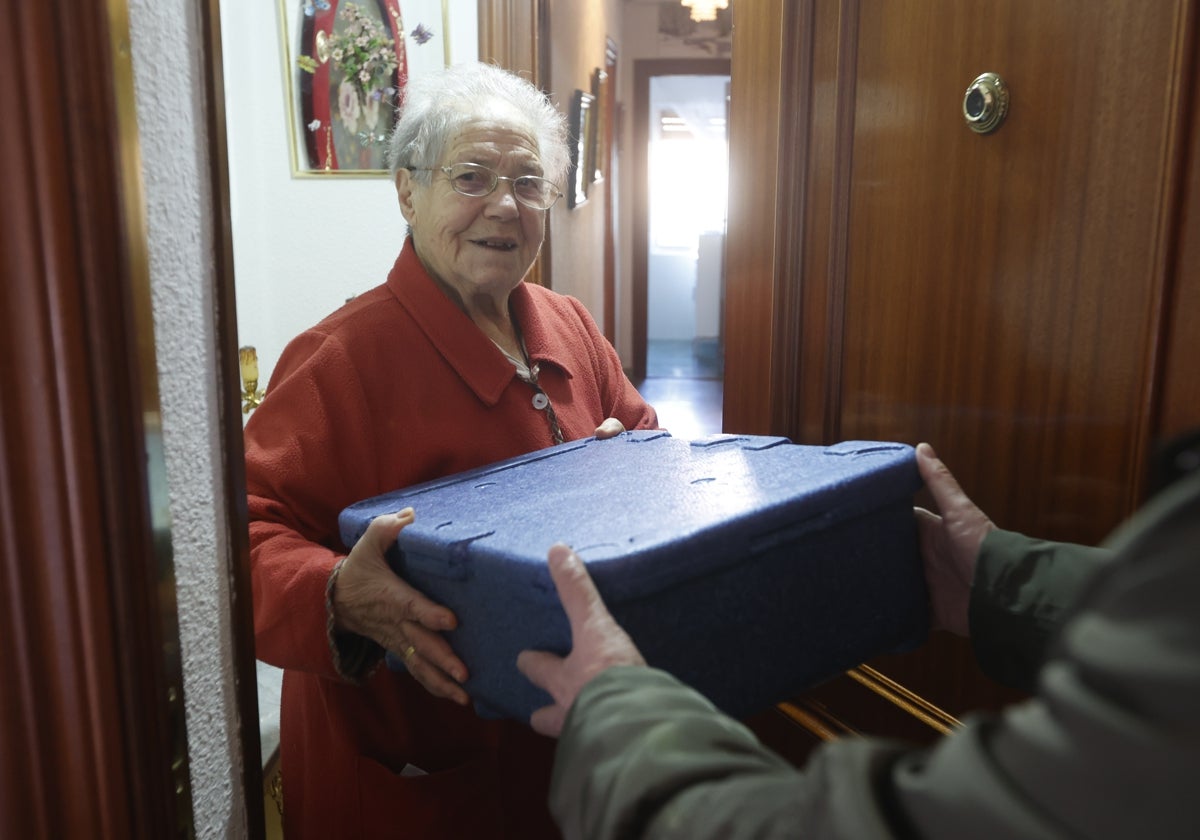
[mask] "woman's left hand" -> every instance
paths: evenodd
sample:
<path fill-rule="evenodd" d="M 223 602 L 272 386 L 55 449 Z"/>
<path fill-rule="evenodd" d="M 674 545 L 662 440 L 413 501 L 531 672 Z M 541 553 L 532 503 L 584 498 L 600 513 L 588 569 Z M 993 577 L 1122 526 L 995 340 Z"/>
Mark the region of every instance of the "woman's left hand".
<path fill-rule="evenodd" d="M 609 417 L 602 422 L 595 430 L 594 435 L 599 440 L 613 438 L 626 430 L 621 421 L 613 417 Z"/>
<path fill-rule="evenodd" d="M 457 627 L 457 617 L 447 607 L 435 603 L 392 571 L 384 554 L 395 542 L 401 530 L 414 521 L 415 515 L 411 507 L 396 513 L 375 517 L 344 561 L 333 594 L 333 610 L 336 629 L 371 638 L 385 649 L 400 655 L 410 675 L 433 695 L 465 706 L 470 700 L 461 685 L 468 677 L 466 666 L 455 654 L 442 633 Z"/>

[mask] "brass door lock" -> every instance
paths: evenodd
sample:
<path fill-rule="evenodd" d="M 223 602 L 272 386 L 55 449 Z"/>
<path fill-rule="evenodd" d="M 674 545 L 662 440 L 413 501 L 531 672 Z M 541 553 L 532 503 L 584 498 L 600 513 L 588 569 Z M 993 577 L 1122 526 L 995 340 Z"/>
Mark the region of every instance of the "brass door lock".
<path fill-rule="evenodd" d="M 984 73 L 977 77 L 965 91 L 962 108 L 963 116 L 971 130 L 980 134 L 987 134 L 997 130 L 1006 117 L 1009 101 L 1008 89 L 1002 78 L 994 73 Z"/>

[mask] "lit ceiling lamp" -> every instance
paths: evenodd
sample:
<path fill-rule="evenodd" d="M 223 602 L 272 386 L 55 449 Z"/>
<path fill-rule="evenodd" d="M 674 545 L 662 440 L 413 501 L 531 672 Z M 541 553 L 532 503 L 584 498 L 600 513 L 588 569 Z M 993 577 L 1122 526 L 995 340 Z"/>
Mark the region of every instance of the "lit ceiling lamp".
<path fill-rule="evenodd" d="M 690 17 L 695 21 L 699 22 L 715 20 L 719 9 L 727 9 L 729 0 L 681 0 L 682 5 L 690 9 Z"/>

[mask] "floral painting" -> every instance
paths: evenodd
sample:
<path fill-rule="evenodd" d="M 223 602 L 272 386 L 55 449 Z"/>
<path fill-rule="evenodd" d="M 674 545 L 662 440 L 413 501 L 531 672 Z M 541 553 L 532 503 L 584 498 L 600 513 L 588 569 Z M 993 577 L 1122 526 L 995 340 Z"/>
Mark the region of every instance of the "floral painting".
<path fill-rule="evenodd" d="M 469 27 L 474 28 L 475 0 L 279 0 L 288 88 L 294 174 L 385 176 L 387 141 L 410 74 L 449 64 L 449 27 L 453 13 L 472 16 Z"/>
<path fill-rule="evenodd" d="M 396 41 L 387 26 L 358 5 L 348 2 L 343 4 L 338 17 L 342 19 L 323 45 L 329 61 L 338 72 L 331 75 L 331 84 L 336 82 L 337 104 L 336 118 L 331 120 L 344 135 L 338 145 L 343 151 L 343 158 L 357 155 L 357 160 L 347 162 L 356 168 L 378 168 L 373 155 L 385 141 L 390 121 L 385 118 L 392 109 L 408 71 L 398 72 L 404 58 L 403 45 L 397 52 Z"/>

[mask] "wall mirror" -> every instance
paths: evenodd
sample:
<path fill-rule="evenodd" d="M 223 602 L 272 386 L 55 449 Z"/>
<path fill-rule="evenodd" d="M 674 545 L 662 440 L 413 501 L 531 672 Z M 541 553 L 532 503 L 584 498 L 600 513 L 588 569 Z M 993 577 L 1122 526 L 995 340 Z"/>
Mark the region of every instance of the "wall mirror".
<path fill-rule="evenodd" d="M 404 229 L 393 187 L 385 173 L 381 139 L 391 125 L 397 84 L 448 61 L 467 61 L 479 56 L 479 20 L 476 0 L 425 0 L 400 4 L 394 0 L 279 0 L 275 4 L 222 1 L 219 8 L 229 162 L 230 202 L 239 343 L 256 347 L 261 385 L 265 385 L 286 342 L 357 294 L 381 281 L 400 250 Z M 361 69 L 367 79 L 356 85 L 346 80 L 357 65 L 346 53 L 336 58 L 343 37 L 360 30 L 368 42 L 361 55 L 380 64 L 377 72 Z"/>
<path fill-rule="evenodd" d="M 265 387 L 285 343 L 355 295 L 383 281 L 401 247 L 405 228 L 383 160 L 380 141 L 392 124 L 391 106 L 406 80 L 446 64 L 478 59 L 491 60 L 537 79 L 539 0 L 486 3 L 467 0 L 279 0 L 274 4 L 218 0 L 204 9 L 220 42 L 209 46 L 216 91 L 222 91 L 228 155 L 229 235 L 232 241 L 237 343 L 253 347 L 258 389 Z M 264 769 L 278 746 L 279 671 L 259 664 L 259 698 Z M 335 55 L 347 32 L 368 39 L 361 56 Z M 360 58 L 378 65 L 356 84 L 347 78 Z M 245 529 L 245 506 L 230 510 L 231 527 Z M 241 459 L 240 440 L 226 455 Z"/>

